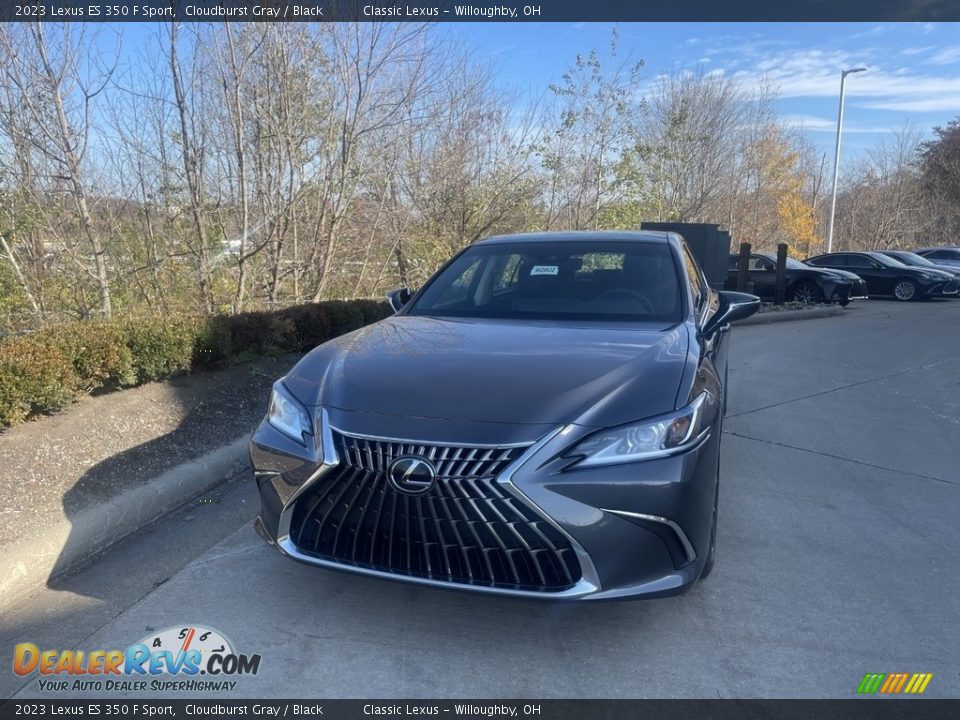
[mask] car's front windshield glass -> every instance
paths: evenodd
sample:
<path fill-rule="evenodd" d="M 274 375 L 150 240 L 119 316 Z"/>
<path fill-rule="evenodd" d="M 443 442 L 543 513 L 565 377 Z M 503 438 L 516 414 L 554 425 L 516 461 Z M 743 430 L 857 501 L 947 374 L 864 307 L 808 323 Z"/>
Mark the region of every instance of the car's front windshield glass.
<path fill-rule="evenodd" d="M 565 241 L 561 242 L 495 243 L 474 246 L 458 257 L 428 285 L 409 311 L 413 315 L 464 317 L 602 321 L 677 322 L 681 319 L 682 306 L 678 272 L 670 247 L 662 243 L 636 242 Z"/>
<path fill-rule="evenodd" d="M 906 267 L 906 264 L 898 260 L 878 252 L 879 253 L 870 253 L 869 256 L 881 264 L 887 267 Z"/>
<path fill-rule="evenodd" d="M 786 259 L 786 267 L 793 269 L 809 269 L 809 267 L 803 263 L 794 258 L 788 257 Z M 771 253 L 763 255 L 776 265 L 777 258 L 776 254 Z"/>
<path fill-rule="evenodd" d="M 911 266 L 934 267 L 936 265 L 925 258 L 918 255 L 910 254 L 899 255 L 899 254 L 893 257 L 903 263 Z"/>

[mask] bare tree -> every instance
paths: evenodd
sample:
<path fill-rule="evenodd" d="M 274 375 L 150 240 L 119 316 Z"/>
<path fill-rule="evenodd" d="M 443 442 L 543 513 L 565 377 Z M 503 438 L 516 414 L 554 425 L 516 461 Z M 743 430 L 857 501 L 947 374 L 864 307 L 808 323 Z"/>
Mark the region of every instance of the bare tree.
<path fill-rule="evenodd" d="M 86 271 L 96 281 L 100 313 L 105 319 L 112 316 L 111 293 L 104 242 L 91 214 L 91 203 L 85 163 L 90 141 L 92 102 L 109 84 L 114 68 L 95 67 L 89 59 L 100 57 L 86 48 L 83 32 L 76 39 L 69 24 L 48 39 L 46 23 L 32 23 L 24 26 L 13 25 L 0 29 L 0 51 L 3 55 L 4 77 L 16 88 L 18 100 L 31 120 L 30 141 L 55 168 L 56 179 L 66 183 L 79 223 L 80 233 L 90 247 L 93 268 Z M 89 58 L 85 66 L 81 58 Z"/>

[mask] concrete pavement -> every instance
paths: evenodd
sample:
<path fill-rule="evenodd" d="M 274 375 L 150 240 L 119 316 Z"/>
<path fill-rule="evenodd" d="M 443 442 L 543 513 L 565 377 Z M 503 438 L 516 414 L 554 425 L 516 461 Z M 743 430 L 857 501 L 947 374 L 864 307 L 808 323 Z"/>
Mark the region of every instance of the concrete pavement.
<path fill-rule="evenodd" d="M 47 647 L 91 649 L 125 647 L 151 630 L 197 622 L 221 630 L 241 652 L 263 655 L 260 674 L 238 679 L 236 697 L 850 697 L 865 672 L 933 672 L 926 696 L 960 697 L 960 523 L 960 300 L 905 304 L 872 301 L 854 304 L 842 317 L 734 329 L 730 373 L 732 388 L 723 446 L 718 564 L 713 576 L 683 596 L 655 601 L 571 605 L 501 599 L 420 588 L 310 568 L 282 558 L 258 539 L 248 523 L 254 514 L 249 482 L 230 486 L 215 507 L 197 506 L 189 523 L 181 513 L 130 540 L 113 555 L 0 618 L 0 641 L 9 653 L 13 643 L 31 640 Z M 0 677 L 3 695 L 40 696 L 35 676 L 24 682 L 6 670 Z"/>

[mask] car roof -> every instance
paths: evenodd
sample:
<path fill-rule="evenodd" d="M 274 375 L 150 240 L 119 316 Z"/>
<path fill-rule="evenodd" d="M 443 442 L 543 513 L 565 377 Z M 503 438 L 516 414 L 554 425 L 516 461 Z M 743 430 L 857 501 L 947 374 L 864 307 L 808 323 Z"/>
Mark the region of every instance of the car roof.
<path fill-rule="evenodd" d="M 944 250 L 955 251 L 960 252 L 960 247 L 956 246 L 941 246 L 937 247 L 933 247 L 919 248 L 913 252 L 925 252 L 937 250 Z"/>
<path fill-rule="evenodd" d="M 839 255 L 862 255 L 871 256 L 882 255 L 885 253 L 878 251 L 856 250 L 844 250 L 827 253 L 811 257 L 817 258 L 822 257 L 833 257 Z"/>
<path fill-rule="evenodd" d="M 567 242 L 580 242 L 593 240 L 607 242 L 642 242 L 664 244 L 668 244 L 672 237 L 679 240 L 680 236 L 675 233 L 664 231 L 596 231 L 587 231 L 538 232 L 493 236 L 476 241 L 472 244 L 548 243 Z"/>

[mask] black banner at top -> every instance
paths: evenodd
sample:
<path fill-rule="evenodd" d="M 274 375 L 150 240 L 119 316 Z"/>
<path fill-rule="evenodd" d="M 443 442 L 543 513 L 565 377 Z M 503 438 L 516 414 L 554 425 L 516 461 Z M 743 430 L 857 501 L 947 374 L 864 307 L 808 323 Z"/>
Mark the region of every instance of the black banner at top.
<path fill-rule="evenodd" d="M 960 0 L 539 0 L 492 2 L 487 0 L 270 0 L 0 0 L 0 22 L 28 21 L 141 22 L 178 20 L 187 22 L 240 21 L 293 22 L 298 21 L 441 22 L 563 22 L 696 21 L 960 21 Z"/>

